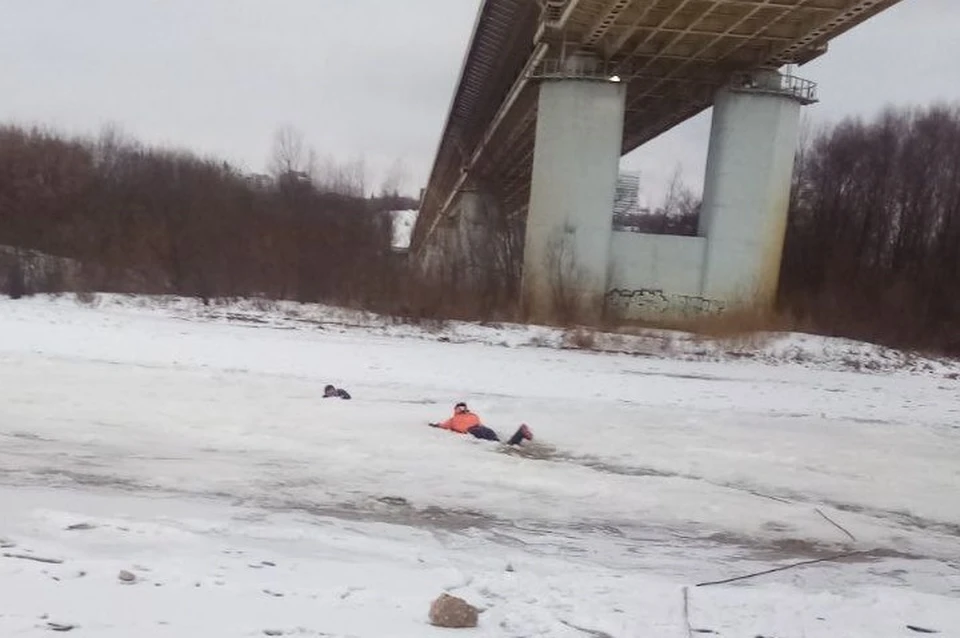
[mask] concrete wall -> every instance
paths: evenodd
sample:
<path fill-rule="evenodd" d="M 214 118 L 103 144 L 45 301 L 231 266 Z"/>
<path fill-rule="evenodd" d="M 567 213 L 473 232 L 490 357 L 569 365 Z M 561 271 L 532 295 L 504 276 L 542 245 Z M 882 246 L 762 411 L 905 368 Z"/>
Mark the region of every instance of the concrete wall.
<path fill-rule="evenodd" d="M 484 280 L 486 271 L 491 268 L 489 247 L 489 243 L 494 241 L 487 216 L 493 212 L 485 209 L 494 205 L 491 198 L 486 196 L 477 188 L 460 192 L 456 206 L 456 244 L 453 248 L 454 252 L 453 258 L 459 262 L 464 285 L 474 285 Z"/>
<path fill-rule="evenodd" d="M 611 268 L 610 288 L 643 289 L 662 289 L 685 295 L 699 295 L 701 291 L 701 275 L 705 253 L 706 239 L 699 237 L 660 235 L 616 231 L 612 233 L 611 252 Z"/>
<path fill-rule="evenodd" d="M 675 318 L 722 308 L 722 304 L 704 298 L 702 294 L 702 277 L 707 241 L 701 237 L 658 235 L 616 231 L 612 233 L 610 282 L 607 297 L 608 309 L 624 318 L 651 319 Z"/>
<path fill-rule="evenodd" d="M 728 89 L 720 92 L 715 102 L 699 233 L 708 239 L 704 264 L 703 295 L 732 305 L 743 303 L 772 304 L 777 289 L 797 139 L 801 104 L 793 98 L 781 95 L 745 92 Z"/>
<path fill-rule="evenodd" d="M 535 320 L 552 318 L 555 313 L 555 284 L 574 290 L 579 314 L 585 317 L 600 313 L 608 277 L 613 213 L 622 140 L 626 88 L 624 84 L 597 80 L 566 79 L 545 81 L 540 85 L 539 107 L 524 255 L 522 291 L 525 310 Z"/>

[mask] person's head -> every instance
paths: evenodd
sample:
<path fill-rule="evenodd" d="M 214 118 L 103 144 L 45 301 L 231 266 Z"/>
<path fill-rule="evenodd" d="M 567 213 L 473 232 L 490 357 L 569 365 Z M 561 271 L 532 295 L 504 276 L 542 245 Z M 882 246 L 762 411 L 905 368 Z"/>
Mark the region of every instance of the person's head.
<path fill-rule="evenodd" d="M 324 389 L 324 396 L 326 397 L 333 396 L 337 394 L 335 386 L 331 385 L 326 385 Z"/>
<path fill-rule="evenodd" d="M 454 408 L 454 413 L 457 414 L 465 413 L 469 411 L 466 402 L 458 402 Z"/>

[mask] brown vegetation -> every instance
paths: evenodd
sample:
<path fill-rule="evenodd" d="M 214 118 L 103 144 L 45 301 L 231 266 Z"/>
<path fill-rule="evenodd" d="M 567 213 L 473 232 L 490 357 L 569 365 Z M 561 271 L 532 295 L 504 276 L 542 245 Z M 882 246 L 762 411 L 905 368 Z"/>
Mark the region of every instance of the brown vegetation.
<path fill-rule="evenodd" d="M 85 287 L 90 289 L 180 294 L 199 297 L 250 296 L 372 305 L 394 288 L 389 223 L 381 208 L 398 202 L 395 193 L 370 201 L 357 194 L 360 187 L 339 175 L 333 180 L 338 188 L 319 188 L 303 169 L 301 153 L 291 136 L 280 137 L 274 164 L 278 172 L 271 178 L 245 176 L 229 164 L 181 152 L 147 148 L 108 131 L 96 140 L 66 139 L 46 130 L 0 127 L 0 244 L 71 259 L 83 265 Z M 23 283 L 15 270 L 11 282 Z"/>
<path fill-rule="evenodd" d="M 585 350 L 591 350 L 597 348 L 597 334 L 593 331 L 579 326 L 579 328 L 569 329 L 563 334 L 562 341 L 563 346 L 569 348 Z"/>
<path fill-rule="evenodd" d="M 782 269 L 780 302 L 782 310 L 815 331 L 896 345 L 960 353 L 960 189 L 960 108 L 939 106 L 909 111 L 887 111 L 871 124 L 851 118 L 800 147 Z"/>

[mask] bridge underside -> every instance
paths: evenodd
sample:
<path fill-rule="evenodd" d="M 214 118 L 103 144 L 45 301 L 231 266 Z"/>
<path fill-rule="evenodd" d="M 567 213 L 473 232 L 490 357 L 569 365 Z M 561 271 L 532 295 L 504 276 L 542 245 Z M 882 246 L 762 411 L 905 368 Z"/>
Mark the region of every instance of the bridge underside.
<path fill-rule="evenodd" d="M 448 212 L 457 193 L 468 181 L 480 185 L 498 198 L 504 211 L 523 216 L 528 205 L 537 113 L 538 78 L 556 73 L 569 55 L 587 53 L 598 61 L 597 71 L 626 83 L 626 108 L 622 153 L 628 152 L 711 106 L 717 91 L 740 73 L 761 67 L 806 62 L 822 54 L 830 39 L 900 0 L 544 0 L 485 0 L 424 198 L 412 245 L 415 249 L 425 241 L 441 216 Z"/>

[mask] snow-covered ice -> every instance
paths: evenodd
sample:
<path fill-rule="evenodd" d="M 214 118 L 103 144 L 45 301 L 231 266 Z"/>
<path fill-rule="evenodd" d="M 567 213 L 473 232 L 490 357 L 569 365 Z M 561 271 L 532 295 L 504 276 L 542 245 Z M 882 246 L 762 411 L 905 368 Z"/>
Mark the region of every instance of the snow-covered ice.
<path fill-rule="evenodd" d="M 0 542 L 0 636 L 45 635 L 51 623 L 75 624 L 74 634 L 100 636 L 427 636 L 447 633 L 427 625 L 428 603 L 446 590 L 483 608 L 477 636 L 687 636 L 682 590 L 688 586 L 690 624 L 725 636 L 862 637 L 914 635 L 908 624 L 960 637 L 960 432 L 957 366 L 853 342 L 800 335 L 770 335 L 746 344 L 705 342 L 680 333 L 650 332 L 631 337 L 597 336 L 602 353 L 563 349 L 567 334 L 547 328 L 458 324 L 418 327 L 326 307 L 246 301 L 208 307 L 191 300 L 103 296 L 90 306 L 67 297 L 0 301 Z M 537 438 L 526 456 L 424 426 L 445 417 L 461 398 L 503 435 L 527 421 Z M 696 588 L 691 585 L 854 551 L 862 554 L 723 585 Z M 352 402 L 319 398 L 326 382 L 349 389 Z M 117 580 L 120 569 L 138 576 L 132 585 Z"/>

